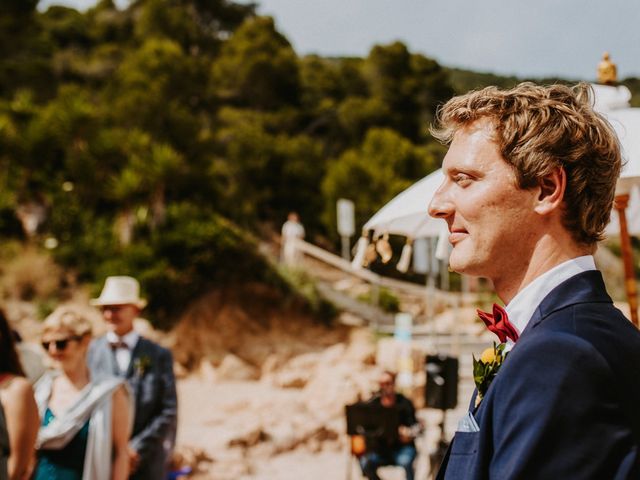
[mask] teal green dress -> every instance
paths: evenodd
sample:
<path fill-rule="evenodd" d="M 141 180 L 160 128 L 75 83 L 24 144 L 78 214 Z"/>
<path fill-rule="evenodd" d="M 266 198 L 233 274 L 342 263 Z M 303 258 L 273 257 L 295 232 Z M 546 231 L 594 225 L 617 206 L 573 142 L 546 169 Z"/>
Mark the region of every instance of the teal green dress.
<path fill-rule="evenodd" d="M 34 477 L 34 480 L 81 480 L 82 478 L 88 435 L 89 427 L 89 421 L 88 420 L 74 437 L 63 449 L 57 450 L 40 450 L 38 453 L 38 461 Z M 51 410 L 47 408 L 42 422 L 42 426 L 48 425 L 55 416 Z"/>

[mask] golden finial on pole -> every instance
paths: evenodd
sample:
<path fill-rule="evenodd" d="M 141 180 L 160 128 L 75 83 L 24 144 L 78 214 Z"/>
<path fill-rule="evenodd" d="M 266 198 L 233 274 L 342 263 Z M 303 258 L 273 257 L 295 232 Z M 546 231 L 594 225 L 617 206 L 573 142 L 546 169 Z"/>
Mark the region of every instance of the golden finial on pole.
<path fill-rule="evenodd" d="M 597 73 L 598 75 L 598 83 L 605 85 L 615 86 L 617 82 L 617 68 L 616 64 L 611 61 L 609 53 L 605 52 L 601 61 L 598 65 Z"/>

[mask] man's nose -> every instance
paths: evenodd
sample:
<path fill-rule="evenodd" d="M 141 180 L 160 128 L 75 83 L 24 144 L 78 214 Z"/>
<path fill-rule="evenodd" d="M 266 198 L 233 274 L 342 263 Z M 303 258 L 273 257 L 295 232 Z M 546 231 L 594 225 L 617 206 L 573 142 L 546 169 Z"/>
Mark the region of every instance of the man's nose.
<path fill-rule="evenodd" d="M 446 189 L 445 184 L 442 184 L 438 189 L 434 195 L 428 207 L 428 211 L 429 215 L 435 218 L 446 218 L 452 214 L 453 210 L 453 206 Z"/>

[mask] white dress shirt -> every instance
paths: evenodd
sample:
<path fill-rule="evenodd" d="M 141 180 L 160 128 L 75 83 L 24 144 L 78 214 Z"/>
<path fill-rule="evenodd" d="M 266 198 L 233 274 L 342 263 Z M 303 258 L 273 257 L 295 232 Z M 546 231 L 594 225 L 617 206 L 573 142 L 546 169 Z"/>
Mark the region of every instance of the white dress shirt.
<path fill-rule="evenodd" d="M 122 346 L 115 349 L 115 356 L 118 367 L 121 373 L 127 372 L 131 360 L 132 352 L 137 343 L 140 336 L 138 333 L 132 330 L 128 333 L 121 337 L 120 337 L 112 331 L 107 332 L 106 336 L 107 340 L 110 344 L 115 343 L 124 343 L 127 347 Z"/>
<path fill-rule="evenodd" d="M 553 289 L 566 280 L 580 273 L 596 269 L 594 258 L 590 255 L 587 255 L 568 260 L 556 266 L 535 279 L 517 294 L 505 308 L 509 319 L 520 335 L 526 327 L 533 315 L 536 309 L 544 299 Z M 512 339 L 507 339 L 507 350 L 513 346 Z"/>

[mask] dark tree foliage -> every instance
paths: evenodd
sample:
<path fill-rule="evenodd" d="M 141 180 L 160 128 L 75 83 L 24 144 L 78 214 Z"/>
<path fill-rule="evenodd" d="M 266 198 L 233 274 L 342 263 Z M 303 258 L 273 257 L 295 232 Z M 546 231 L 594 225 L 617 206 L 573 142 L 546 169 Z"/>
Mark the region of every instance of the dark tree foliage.
<path fill-rule="evenodd" d="M 629 88 L 632 93 L 632 97 L 630 102 L 632 107 L 636 107 L 636 108 L 640 107 L 640 78 L 634 77 L 625 78 L 621 83 Z"/>
<path fill-rule="evenodd" d="M 23 239 L 17 212 L 33 207 L 47 213 L 31 243 L 55 239 L 54 257 L 84 282 L 100 285 L 106 275 L 129 274 L 139 277 L 150 300 L 151 318 L 168 327 L 188 302 L 216 286 L 253 281 L 269 283 L 286 290 L 285 284 L 257 251 L 257 236 L 248 232 L 278 231 L 289 210 L 298 210 L 310 238 L 337 245 L 335 202 L 340 196 L 355 199 L 360 223 L 392 196 L 438 166 L 443 151 L 425 133 L 437 106 L 453 94 L 448 72 L 432 59 L 411 52 L 401 43 L 375 46 L 366 58 L 299 57 L 272 18 L 256 16 L 254 4 L 241 4 L 228 0 L 137 0 L 121 11 L 112 0 L 101 0 L 85 12 L 58 6 L 39 12 L 33 0 L 0 1 L 0 172 L 0 233 L 6 238 Z"/>
<path fill-rule="evenodd" d="M 53 48 L 46 40 L 39 22 L 38 14 L 36 10 L 37 0 L 3 0 L 0 4 L 0 97 L 7 98 L 18 89 L 28 85 L 44 96 L 50 93 L 52 84 L 50 60 Z"/>
<path fill-rule="evenodd" d="M 275 29 L 274 19 L 267 17 L 260 17 L 247 20 L 223 47 L 220 55 L 214 63 L 211 74 L 211 90 L 221 102 L 228 102 L 234 105 L 261 110 L 272 110 L 289 106 L 297 106 L 299 102 L 300 86 L 297 57 L 287 39 Z"/>

